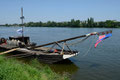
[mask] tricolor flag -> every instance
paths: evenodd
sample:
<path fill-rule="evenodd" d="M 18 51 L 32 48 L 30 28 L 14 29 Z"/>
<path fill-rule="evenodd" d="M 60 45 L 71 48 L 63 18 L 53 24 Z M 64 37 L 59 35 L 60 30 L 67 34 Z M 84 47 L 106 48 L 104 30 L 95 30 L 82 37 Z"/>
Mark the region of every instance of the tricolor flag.
<path fill-rule="evenodd" d="M 22 28 L 20 29 L 19 30 L 18 28 L 17 33 L 22 34 L 23 32 Z"/>
<path fill-rule="evenodd" d="M 111 37 L 113 35 L 110 33 L 108 34 L 99 36 L 99 40 L 97 40 L 95 44 L 95 49 L 97 46 L 101 41 L 106 39 L 107 38 Z"/>

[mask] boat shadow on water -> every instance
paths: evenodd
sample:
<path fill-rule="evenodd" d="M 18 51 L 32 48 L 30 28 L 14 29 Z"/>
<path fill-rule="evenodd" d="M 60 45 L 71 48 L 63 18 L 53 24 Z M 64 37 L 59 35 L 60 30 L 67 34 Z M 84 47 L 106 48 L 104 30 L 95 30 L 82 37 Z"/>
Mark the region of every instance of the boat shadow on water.
<path fill-rule="evenodd" d="M 53 70 L 58 73 L 62 74 L 63 73 L 67 73 L 71 75 L 76 72 L 78 71 L 79 67 L 72 62 L 72 61 L 68 59 L 64 59 L 66 60 L 63 60 L 53 64 L 48 64 L 52 70 Z"/>

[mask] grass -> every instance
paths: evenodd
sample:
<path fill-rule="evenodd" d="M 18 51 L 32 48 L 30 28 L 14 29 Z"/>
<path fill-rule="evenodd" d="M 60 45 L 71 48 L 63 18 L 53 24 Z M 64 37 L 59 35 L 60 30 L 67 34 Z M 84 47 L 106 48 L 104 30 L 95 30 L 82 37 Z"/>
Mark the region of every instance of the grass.
<path fill-rule="evenodd" d="M 7 59 L 1 56 L 0 57 L 0 80 L 69 80 L 69 79 L 65 74 L 61 75 L 57 74 L 51 70 L 48 66 L 44 66 L 40 65 L 40 64 L 37 60 L 33 60 L 32 63 L 32 65 L 26 64 L 19 61 L 17 61 L 14 59 Z M 38 65 L 39 63 L 39 67 Z"/>

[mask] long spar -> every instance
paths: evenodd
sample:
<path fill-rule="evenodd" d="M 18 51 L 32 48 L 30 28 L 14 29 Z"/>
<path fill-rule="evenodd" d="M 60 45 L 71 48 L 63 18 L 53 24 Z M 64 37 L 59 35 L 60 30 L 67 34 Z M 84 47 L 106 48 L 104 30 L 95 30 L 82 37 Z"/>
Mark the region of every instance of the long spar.
<path fill-rule="evenodd" d="M 53 42 L 41 45 L 37 46 L 36 46 L 33 48 L 41 47 L 49 45 L 56 43 L 59 43 L 68 41 L 73 40 L 79 38 L 86 37 L 88 35 L 82 35 L 80 36 L 74 37 L 66 39 Z"/>
<path fill-rule="evenodd" d="M 112 30 L 108 30 L 108 31 L 97 32 L 93 32 L 88 34 L 79 36 L 66 39 L 62 40 L 56 41 L 50 43 L 44 44 L 37 46 L 36 46 L 33 48 L 41 47 L 49 45 L 56 43 L 59 43 L 68 41 L 80 38 L 89 36 L 94 35 L 98 35 L 105 34 L 112 33 Z"/>

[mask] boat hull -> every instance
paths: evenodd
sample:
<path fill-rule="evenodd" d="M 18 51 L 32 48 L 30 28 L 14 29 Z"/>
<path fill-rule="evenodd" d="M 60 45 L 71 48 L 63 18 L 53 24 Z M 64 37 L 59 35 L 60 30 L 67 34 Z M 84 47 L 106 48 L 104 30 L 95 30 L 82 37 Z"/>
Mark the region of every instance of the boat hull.
<path fill-rule="evenodd" d="M 39 55 L 35 57 L 40 61 L 47 63 L 55 63 L 63 60 L 63 55 Z"/>
<path fill-rule="evenodd" d="M 43 52 L 40 52 L 40 54 L 35 54 L 37 53 L 30 51 L 32 50 L 26 50 L 28 49 L 20 48 L 22 49 L 18 50 L 8 53 L 12 55 L 8 55 L 11 56 L 22 54 L 25 54 L 25 56 L 21 55 L 23 56 L 19 55 L 21 56 L 15 56 L 17 59 L 17 57 L 20 58 L 18 57 L 25 58 L 29 57 L 36 58 L 41 62 L 50 63 L 51 64 L 52 63 L 56 63 L 63 60 L 68 59 L 71 57 L 75 56 L 76 55 L 77 55 L 77 53 L 75 54 L 63 54 L 63 55 L 55 53 L 47 53 L 47 54 Z M 4 51 L 8 50 L 10 50 L 2 47 L 1 47 L 0 46 L 0 50 Z M 38 50 L 38 52 L 39 52 L 39 51 Z"/>

